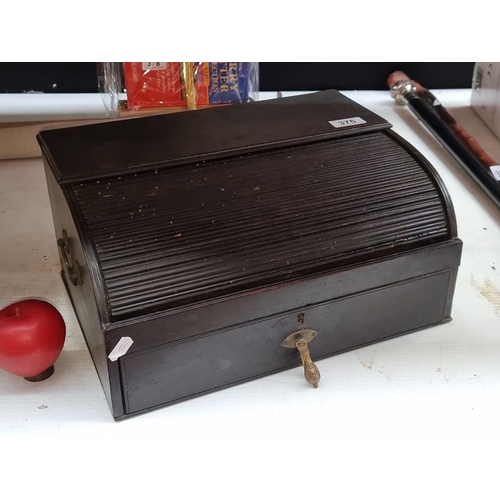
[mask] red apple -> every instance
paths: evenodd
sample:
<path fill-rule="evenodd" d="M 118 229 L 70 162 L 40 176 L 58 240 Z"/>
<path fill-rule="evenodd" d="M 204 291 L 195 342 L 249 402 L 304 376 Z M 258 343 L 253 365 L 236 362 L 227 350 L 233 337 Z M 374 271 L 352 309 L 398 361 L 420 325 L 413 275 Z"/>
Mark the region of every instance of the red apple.
<path fill-rule="evenodd" d="M 53 374 L 53 365 L 61 353 L 64 344 L 66 333 L 65 323 L 59 311 L 52 305 L 46 301 L 35 299 L 27 299 L 12 304 L 0 311 L 0 367 L 9 372 L 34 381 L 42 380 Z"/>

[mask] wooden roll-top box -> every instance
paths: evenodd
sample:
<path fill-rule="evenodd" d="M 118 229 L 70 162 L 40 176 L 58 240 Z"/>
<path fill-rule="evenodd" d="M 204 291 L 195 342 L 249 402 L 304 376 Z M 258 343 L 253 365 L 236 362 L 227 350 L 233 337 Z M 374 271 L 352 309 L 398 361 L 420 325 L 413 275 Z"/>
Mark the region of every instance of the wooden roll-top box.
<path fill-rule="evenodd" d="M 63 278 L 115 419 L 132 415 L 301 365 L 301 351 L 281 345 L 292 333 L 315 332 L 307 347 L 313 361 L 449 320 L 461 249 L 452 205 L 444 185 L 429 162 L 399 136 L 385 120 L 333 90 L 294 97 L 43 131 L 38 136 L 43 155 Z"/>

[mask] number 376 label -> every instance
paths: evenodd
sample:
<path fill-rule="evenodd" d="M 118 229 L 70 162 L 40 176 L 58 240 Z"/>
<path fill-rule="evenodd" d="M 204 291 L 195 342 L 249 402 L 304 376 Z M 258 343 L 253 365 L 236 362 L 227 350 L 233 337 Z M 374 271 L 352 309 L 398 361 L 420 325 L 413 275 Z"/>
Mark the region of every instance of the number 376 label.
<path fill-rule="evenodd" d="M 363 124 L 367 123 L 366 122 L 366 121 L 359 117 L 352 117 L 348 118 L 345 118 L 345 119 L 329 121 L 329 122 L 333 127 L 338 128 Z"/>

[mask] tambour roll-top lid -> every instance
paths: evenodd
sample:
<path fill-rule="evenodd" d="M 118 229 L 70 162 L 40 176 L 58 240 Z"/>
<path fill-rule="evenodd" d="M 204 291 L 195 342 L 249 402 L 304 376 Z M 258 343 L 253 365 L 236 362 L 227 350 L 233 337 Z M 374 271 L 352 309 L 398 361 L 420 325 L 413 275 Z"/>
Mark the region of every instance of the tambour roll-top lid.
<path fill-rule="evenodd" d="M 276 285 L 438 243 L 456 236 L 453 213 L 443 186 L 426 160 L 388 129 L 389 123 L 333 91 L 299 97 L 117 122 L 41 133 L 43 152 L 60 183 L 65 184 L 101 273 L 112 321 L 227 297 Z M 335 126 L 328 122 L 358 118 L 351 126 Z M 102 167 L 102 159 L 122 167 L 119 172 Z M 174 134 L 183 145 L 174 146 L 168 133 L 177 130 Z M 154 134 L 154 141 L 145 139 L 144 129 Z M 73 162 L 70 166 L 71 147 L 77 147 Z M 249 123 L 239 116 L 239 112 L 255 121 Z M 85 141 L 89 141 L 89 151 L 83 152 Z M 160 146 L 157 138 L 163 137 L 166 143 Z M 153 143 L 159 146 L 153 152 L 149 148 Z M 80 175 L 75 164 L 84 170 Z M 105 145 L 114 147 L 107 153 Z"/>

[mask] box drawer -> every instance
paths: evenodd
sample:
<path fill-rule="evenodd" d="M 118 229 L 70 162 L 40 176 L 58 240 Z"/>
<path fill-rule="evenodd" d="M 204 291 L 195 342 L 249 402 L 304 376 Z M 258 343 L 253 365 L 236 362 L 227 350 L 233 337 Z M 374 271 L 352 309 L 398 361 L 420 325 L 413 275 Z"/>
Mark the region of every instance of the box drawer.
<path fill-rule="evenodd" d="M 130 414 L 158 406 L 168 404 L 275 372 L 300 365 L 300 356 L 297 350 L 281 347 L 281 343 L 290 333 L 303 328 L 312 328 L 319 334 L 309 345 L 312 358 L 317 359 L 338 353 L 446 320 L 445 316 L 447 292 L 450 283 L 451 269 L 441 272 L 375 289 L 252 322 L 236 328 L 230 328 L 156 348 L 137 352 L 123 356 L 119 361 L 126 413 Z"/>

